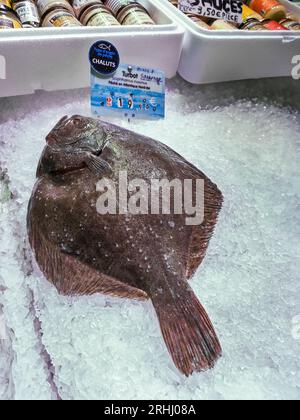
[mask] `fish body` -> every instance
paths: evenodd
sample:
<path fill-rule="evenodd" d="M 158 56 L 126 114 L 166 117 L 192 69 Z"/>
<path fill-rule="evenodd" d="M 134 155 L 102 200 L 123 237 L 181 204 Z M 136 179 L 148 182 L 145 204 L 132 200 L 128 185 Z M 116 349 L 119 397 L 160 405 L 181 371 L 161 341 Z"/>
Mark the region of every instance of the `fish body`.
<path fill-rule="evenodd" d="M 47 143 L 38 166 L 37 179 L 28 208 L 28 236 L 38 264 L 47 279 L 54 284 L 60 293 L 67 295 L 79 295 L 99 293 L 136 299 L 151 299 L 157 314 L 165 342 L 177 368 L 186 375 L 212 367 L 221 354 L 221 346 L 208 316 L 187 281 L 194 273 L 204 258 L 222 203 L 222 194 L 207 176 L 168 147 L 156 141 L 110 124 L 83 117 L 62 118 L 47 138 Z M 149 207 L 147 214 L 132 214 L 129 210 L 112 214 L 99 214 L 97 207 L 99 196 L 98 182 L 100 176 L 120 188 L 120 175 L 126 173 L 128 183 L 138 179 L 143 180 L 150 196 L 150 188 L 152 179 L 183 180 L 204 180 L 204 222 L 200 225 L 187 225 L 185 211 L 178 215 L 173 208 L 169 214 L 151 214 L 150 198 L 147 203 Z M 132 192 L 128 191 L 128 199 L 132 198 Z"/>

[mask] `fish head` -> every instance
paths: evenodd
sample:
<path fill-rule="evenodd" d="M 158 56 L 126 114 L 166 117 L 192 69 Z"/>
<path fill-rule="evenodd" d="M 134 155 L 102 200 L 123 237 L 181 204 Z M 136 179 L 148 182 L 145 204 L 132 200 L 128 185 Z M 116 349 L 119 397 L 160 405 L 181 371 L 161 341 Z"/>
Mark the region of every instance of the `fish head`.
<path fill-rule="evenodd" d="M 70 152 L 79 153 L 84 152 L 88 152 L 96 155 L 100 155 L 107 142 L 107 132 L 100 122 L 94 119 L 77 115 L 71 116 L 73 117 L 64 116 L 56 125 L 46 138 L 47 143 L 48 145 L 62 150 L 66 149 Z"/>

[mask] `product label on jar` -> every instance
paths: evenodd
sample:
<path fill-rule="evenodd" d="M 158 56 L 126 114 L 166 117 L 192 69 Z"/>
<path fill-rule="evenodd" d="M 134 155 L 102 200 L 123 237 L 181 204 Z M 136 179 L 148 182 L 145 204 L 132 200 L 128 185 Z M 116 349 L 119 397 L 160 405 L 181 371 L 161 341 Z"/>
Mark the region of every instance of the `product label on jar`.
<path fill-rule="evenodd" d="M 249 3 L 250 8 L 251 8 L 258 12 L 264 16 L 273 8 L 279 6 L 283 6 L 281 3 L 276 0 L 250 0 Z"/>
<path fill-rule="evenodd" d="M 122 22 L 123 25 L 153 25 L 154 23 L 151 17 L 146 13 L 142 10 L 137 9 L 137 10 L 132 11 L 132 13 L 128 13 L 126 17 Z"/>
<path fill-rule="evenodd" d="M 37 0 L 37 6 L 40 11 L 41 15 L 43 14 L 46 7 L 48 7 L 49 3 L 53 3 L 53 1 L 49 0 Z"/>
<path fill-rule="evenodd" d="M 74 10 L 77 17 L 79 16 L 81 11 L 84 6 L 91 5 L 96 3 L 103 4 L 101 1 L 102 0 L 74 0 L 72 4 L 72 6 Z"/>
<path fill-rule="evenodd" d="M 296 21 L 292 21 L 290 22 L 286 22 L 282 24 L 285 28 L 292 30 L 300 30 L 300 23 L 294 22 Z"/>
<path fill-rule="evenodd" d="M 87 26 L 93 26 L 97 27 L 104 26 L 120 26 L 119 22 L 110 14 L 108 13 L 100 13 L 102 12 L 95 14 L 88 22 Z"/>
<path fill-rule="evenodd" d="M 48 6 L 50 2 L 51 4 L 51 0 L 50 1 L 48 0 L 37 0 L 37 4 L 36 2 L 41 18 L 42 17 L 48 8 L 49 11 L 49 7 Z"/>
<path fill-rule="evenodd" d="M 251 31 L 255 31 L 260 30 L 258 31 L 264 30 L 263 26 L 259 24 L 255 23 L 250 23 L 250 24 L 245 26 L 244 28 L 243 26 L 243 29 Z"/>
<path fill-rule="evenodd" d="M 250 8 L 248 6 L 244 4 L 243 7 L 242 17 L 243 21 L 245 21 L 251 18 L 254 18 L 260 21 L 261 19 L 262 21 L 262 16 L 257 13 Z"/>
<path fill-rule="evenodd" d="M 2 18 L 0 18 L 0 29 L 11 29 L 9 28 L 13 29 L 14 27 L 13 22 L 10 20 Z"/>
<path fill-rule="evenodd" d="M 91 104 L 93 114 L 100 117 L 104 116 L 117 117 L 123 116 L 127 119 L 159 119 L 165 117 L 165 75 L 163 71 L 159 70 L 142 67 L 137 65 L 119 64 L 119 55 L 115 47 L 110 43 L 106 41 L 100 41 L 92 46 L 89 56 L 92 69 L 91 76 Z"/>
<path fill-rule="evenodd" d="M 270 30 L 280 30 L 278 31 L 285 30 L 289 30 L 286 28 L 282 25 L 275 21 L 266 21 L 268 22 L 263 21 L 262 23 L 264 27 Z"/>
<path fill-rule="evenodd" d="M 43 22 L 43 26 L 46 27 L 52 27 L 50 26 L 57 27 L 80 26 L 82 26 L 80 24 L 72 14 L 66 11 L 59 11 L 61 12 L 57 12 L 53 15 L 52 15 Z"/>
<path fill-rule="evenodd" d="M 14 8 L 14 9 L 17 13 L 22 23 L 29 22 L 37 23 L 37 25 L 40 21 L 38 12 L 36 6 L 30 2 L 26 1 L 18 3 L 17 4 Z"/>
<path fill-rule="evenodd" d="M 242 12 L 243 0 L 178 0 L 178 8 L 185 13 L 190 13 L 197 14 L 201 16 L 206 17 L 217 19 L 222 19 L 231 22 L 238 23 L 242 23 Z"/>
<path fill-rule="evenodd" d="M 41 16 L 43 16 L 46 11 L 51 9 L 55 7 L 60 8 L 63 6 L 63 7 L 68 9 L 68 10 L 72 11 L 72 8 L 69 2 L 65 0 L 37 0 L 37 6 Z"/>
<path fill-rule="evenodd" d="M 105 4 L 113 13 L 113 14 L 117 16 L 118 12 L 124 7 L 137 2 L 136 0 L 107 0 L 105 3 Z"/>
<path fill-rule="evenodd" d="M 0 17 L 0 29 L 18 29 L 22 28 L 21 24 L 16 20 L 9 18 L 7 18 L 3 16 L 4 17 Z"/>
<path fill-rule="evenodd" d="M 73 9 L 76 10 L 80 9 L 83 6 L 87 4 L 97 2 L 97 0 L 74 0 L 72 4 Z"/>

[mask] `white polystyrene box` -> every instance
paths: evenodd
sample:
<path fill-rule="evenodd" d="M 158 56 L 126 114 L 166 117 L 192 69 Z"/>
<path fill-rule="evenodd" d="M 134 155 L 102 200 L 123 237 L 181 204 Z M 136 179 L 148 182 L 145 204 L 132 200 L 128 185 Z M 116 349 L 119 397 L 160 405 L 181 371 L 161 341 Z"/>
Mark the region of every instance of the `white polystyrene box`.
<path fill-rule="evenodd" d="M 300 31 L 240 31 L 212 31 L 200 28 L 190 19 L 178 10 L 167 0 L 161 0 L 163 7 L 176 17 L 177 21 L 185 28 L 185 35 L 182 53 L 178 71 L 183 78 L 192 83 L 211 83 L 236 80 L 271 77 L 291 76 L 294 65 L 292 61 L 295 56 L 300 55 Z M 300 8 L 285 0 L 280 0 L 287 8 L 300 18 Z"/>
<path fill-rule="evenodd" d="M 181 52 L 184 30 L 167 11 L 160 8 L 161 0 L 139 0 L 150 13 L 158 25 L 148 27 L 128 26 L 96 28 L 79 27 L 75 28 L 49 28 L 6 30 L 0 30 L 0 97 L 30 94 L 37 90 L 51 91 L 55 90 L 88 87 L 90 82 L 90 67 L 88 59 L 89 50 L 93 43 L 99 40 L 106 40 L 111 42 L 117 47 L 122 63 L 134 64 L 163 70 L 168 78 L 173 77 L 177 71 Z"/>

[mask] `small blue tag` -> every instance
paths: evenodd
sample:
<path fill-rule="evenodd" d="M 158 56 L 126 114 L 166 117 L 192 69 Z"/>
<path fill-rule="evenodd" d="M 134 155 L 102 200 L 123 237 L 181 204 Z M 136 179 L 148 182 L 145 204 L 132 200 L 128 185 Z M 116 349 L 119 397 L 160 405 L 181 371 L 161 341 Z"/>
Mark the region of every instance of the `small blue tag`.
<path fill-rule="evenodd" d="M 120 59 L 119 54 L 115 46 L 109 42 L 105 41 L 99 41 L 94 43 L 89 52 L 89 58 L 91 66 L 92 73 L 101 77 L 105 76 L 107 77 L 111 76 L 115 73 L 118 68 L 120 63 Z"/>
<path fill-rule="evenodd" d="M 91 73 L 91 99 L 92 113 L 97 116 L 102 116 L 119 117 L 122 115 L 129 119 L 135 118 L 146 119 L 157 119 L 165 117 L 165 75 L 163 71 L 141 67 L 136 65 L 118 64 L 119 57 L 114 46 L 106 41 L 100 41 L 94 44 L 90 51 Z"/>

